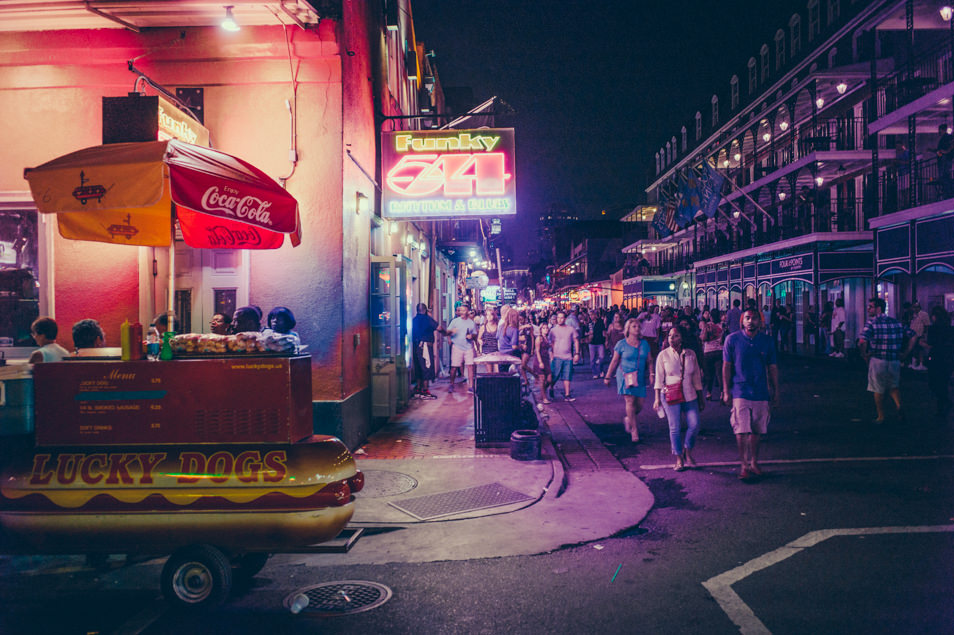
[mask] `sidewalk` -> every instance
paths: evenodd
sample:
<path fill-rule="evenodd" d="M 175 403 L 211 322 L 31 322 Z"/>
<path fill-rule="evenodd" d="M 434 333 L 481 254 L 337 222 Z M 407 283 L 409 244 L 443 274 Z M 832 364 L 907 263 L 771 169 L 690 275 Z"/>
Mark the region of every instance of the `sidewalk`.
<path fill-rule="evenodd" d="M 356 513 L 350 525 L 367 529 L 349 553 L 308 558 L 309 565 L 380 564 L 392 562 L 420 562 L 513 556 L 548 552 L 566 545 L 599 540 L 639 524 L 654 504 L 648 488 L 607 451 L 570 404 L 549 405 L 541 414 L 542 454 L 540 461 L 520 461 L 510 458 L 509 447 L 476 448 L 474 443 L 473 396 L 460 389 L 449 395 L 446 380 L 431 387 L 438 400 L 412 400 L 408 410 L 375 434 L 355 454 L 359 467 L 366 475 L 366 488 L 357 495 Z M 424 520 L 394 506 L 410 499 L 497 484 L 526 498 L 518 502 Z M 296 562 L 306 557 L 288 555 L 274 557 Z"/>

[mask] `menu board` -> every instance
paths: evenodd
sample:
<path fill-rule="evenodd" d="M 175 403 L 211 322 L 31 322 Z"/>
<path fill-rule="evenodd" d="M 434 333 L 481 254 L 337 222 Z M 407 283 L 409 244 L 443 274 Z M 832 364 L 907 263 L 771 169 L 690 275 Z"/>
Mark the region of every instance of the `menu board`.
<path fill-rule="evenodd" d="M 204 359 L 167 361 L 68 361 L 36 365 L 34 370 L 36 439 L 38 446 L 116 444 L 239 443 L 291 443 L 312 435 L 311 368 L 310 357 L 258 358 L 249 356 L 244 358 Z"/>

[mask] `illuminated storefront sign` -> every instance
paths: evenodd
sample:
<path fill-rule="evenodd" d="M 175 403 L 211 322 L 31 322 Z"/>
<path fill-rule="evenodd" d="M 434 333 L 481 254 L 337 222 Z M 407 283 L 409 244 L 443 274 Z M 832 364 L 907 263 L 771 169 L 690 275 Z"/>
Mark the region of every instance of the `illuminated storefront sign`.
<path fill-rule="evenodd" d="M 474 130 L 408 131 L 382 133 L 382 170 L 385 174 L 384 181 L 382 215 L 387 218 L 402 219 L 481 216 L 499 216 L 516 214 L 514 159 L 514 129 L 480 129 Z"/>
<path fill-rule="evenodd" d="M 158 140 L 177 139 L 189 143 L 209 147 L 210 132 L 197 121 L 159 95 L 158 100 Z"/>

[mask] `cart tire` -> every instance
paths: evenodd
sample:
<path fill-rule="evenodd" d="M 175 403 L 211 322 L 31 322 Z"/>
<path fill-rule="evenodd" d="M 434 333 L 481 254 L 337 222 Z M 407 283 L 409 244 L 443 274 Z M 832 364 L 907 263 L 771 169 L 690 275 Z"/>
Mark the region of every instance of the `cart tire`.
<path fill-rule="evenodd" d="M 263 569 L 271 554 L 265 553 L 247 553 L 232 559 L 231 563 L 232 571 L 232 575 L 235 582 L 248 582 Z"/>
<path fill-rule="evenodd" d="M 232 569 L 228 558 L 218 549 L 209 545 L 200 544 L 184 548 L 174 553 L 167 561 L 162 571 L 161 586 L 163 594 L 169 602 L 179 609 L 194 610 L 210 608 L 221 604 L 229 595 L 232 584 Z"/>

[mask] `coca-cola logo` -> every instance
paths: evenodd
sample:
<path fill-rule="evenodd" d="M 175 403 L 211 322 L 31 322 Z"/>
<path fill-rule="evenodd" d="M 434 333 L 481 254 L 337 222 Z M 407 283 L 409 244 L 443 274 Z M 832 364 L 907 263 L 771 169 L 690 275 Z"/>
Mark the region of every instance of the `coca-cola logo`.
<path fill-rule="evenodd" d="M 201 205 L 204 210 L 211 212 L 221 212 L 233 217 L 261 225 L 271 226 L 272 222 L 269 209 L 273 203 L 248 195 L 243 197 L 237 189 L 225 185 L 220 193 L 219 186 L 213 186 L 207 189 L 201 198 Z"/>
<path fill-rule="evenodd" d="M 245 228 L 237 229 L 232 229 L 218 225 L 206 228 L 208 235 L 208 243 L 211 248 L 230 248 L 253 247 L 260 245 L 262 241 L 261 235 L 255 228 L 250 226 Z"/>

